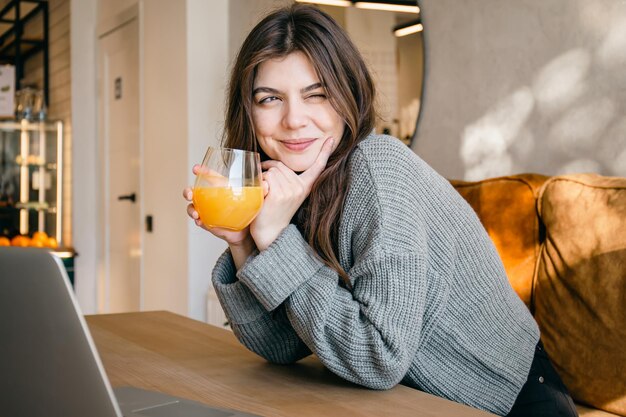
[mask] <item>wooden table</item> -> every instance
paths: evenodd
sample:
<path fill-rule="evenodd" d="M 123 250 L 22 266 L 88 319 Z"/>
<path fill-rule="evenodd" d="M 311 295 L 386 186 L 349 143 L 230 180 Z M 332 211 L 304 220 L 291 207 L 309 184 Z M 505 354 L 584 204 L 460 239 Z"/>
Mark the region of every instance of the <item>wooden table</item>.
<path fill-rule="evenodd" d="M 492 415 L 400 385 L 388 391 L 374 391 L 347 382 L 327 371 L 313 355 L 293 365 L 277 365 L 271 364 L 245 349 L 229 331 L 171 313 L 159 311 L 149 312 L 86 316 L 87 321 L 108 375 L 113 386 L 129 385 L 158 391 L 221 407 L 237 409 L 269 417 L 280 416 L 396 416 L 445 416 L 484 417 Z"/>

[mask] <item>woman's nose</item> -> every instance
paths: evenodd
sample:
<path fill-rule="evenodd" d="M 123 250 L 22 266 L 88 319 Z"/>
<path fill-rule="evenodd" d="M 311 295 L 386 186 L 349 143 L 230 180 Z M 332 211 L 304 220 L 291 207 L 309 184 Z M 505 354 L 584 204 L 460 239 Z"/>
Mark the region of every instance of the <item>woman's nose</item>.
<path fill-rule="evenodd" d="M 286 106 L 284 107 L 285 111 L 283 118 L 283 123 L 285 127 L 291 130 L 300 128 L 306 125 L 308 120 L 308 116 L 306 110 L 305 104 L 299 101 L 288 101 Z"/>

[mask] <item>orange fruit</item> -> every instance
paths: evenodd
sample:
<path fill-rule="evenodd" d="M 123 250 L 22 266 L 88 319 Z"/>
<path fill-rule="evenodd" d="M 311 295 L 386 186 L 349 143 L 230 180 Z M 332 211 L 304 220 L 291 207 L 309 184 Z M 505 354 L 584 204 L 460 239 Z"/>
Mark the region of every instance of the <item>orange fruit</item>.
<path fill-rule="evenodd" d="M 45 243 L 47 241 L 48 237 L 48 236 L 45 232 L 41 231 L 36 231 L 38 232 L 34 232 L 32 236 L 32 240 L 36 240 L 41 241 Z"/>
<path fill-rule="evenodd" d="M 46 242 L 46 246 L 50 248 L 56 248 L 58 247 L 58 243 L 56 239 L 53 237 L 49 237 Z"/>
<path fill-rule="evenodd" d="M 0 236 L 0 246 L 9 246 L 11 245 L 11 241 L 6 237 L 4 236 Z"/>
<path fill-rule="evenodd" d="M 21 235 L 16 235 L 11 241 L 11 245 L 14 246 L 26 247 L 29 246 L 30 240 L 31 239 L 27 236 Z"/>
<path fill-rule="evenodd" d="M 32 247 L 38 247 L 42 248 L 46 246 L 46 241 L 39 239 L 31 239 L 29 243 L 29 246 Z"/>

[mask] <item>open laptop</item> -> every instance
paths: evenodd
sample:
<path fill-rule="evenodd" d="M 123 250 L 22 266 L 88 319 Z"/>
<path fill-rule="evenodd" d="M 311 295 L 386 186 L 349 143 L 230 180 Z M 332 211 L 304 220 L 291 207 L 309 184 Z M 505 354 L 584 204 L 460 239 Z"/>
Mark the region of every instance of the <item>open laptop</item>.
<path fill-rule="evenodd" d="M 71 289 L 65 270 L 57 257 L 44 249 L 0 247 L 0 415 L 17 417 L 50 416 L 76 417 L 80 416 L 99 417 L 144 416 L 155 417 L 245 417 L 254 415 L 236 411 L 210 407 L 203 404 L 152 391 L 131 387 L 111 388 L 88 328 Z"/>

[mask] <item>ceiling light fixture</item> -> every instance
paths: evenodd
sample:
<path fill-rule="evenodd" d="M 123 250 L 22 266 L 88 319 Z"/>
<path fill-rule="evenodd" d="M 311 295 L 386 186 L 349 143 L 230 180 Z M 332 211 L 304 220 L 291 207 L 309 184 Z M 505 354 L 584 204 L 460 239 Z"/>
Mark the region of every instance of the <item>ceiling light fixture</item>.
<path fill-rule="evenodd" d="M 352 1 L 346 0 L 296 0 L 297 2 L 304 3 L 319 4 L 326 5 L 343 7 L 347 7 L 352 6 Z"/>
<path fill-rule="evenodd" d="M 423 24 L 418 21 L 413 21 L 394 27 L 393 32 L 396 37 L 400 37 L 405 36 L 423 31 Z"/>
<path fill-rule="evenodd" d="M 368 1 L 355 1 L 354 3 L 355 7 L 363 9 L 379 10 L 396 12 L 413 13 L 418 14 L 420 11 L 419 7 L 413 2 L 404 2 L 403 4 L 395 3 L 378 2 Z"/>
<path fill-rule="evenodd" d="M 325 5 L 345 7 L 353 6 L 357 8 L 364 9 L 388 11 L 396 12 L 413 13 L 418 14 L 420 10 L 415 1 L 406 0 L 386 1 L 378 1 L 372 0 L 368 1 L 348 0 L 295 0 L 298 2 Z"/>

